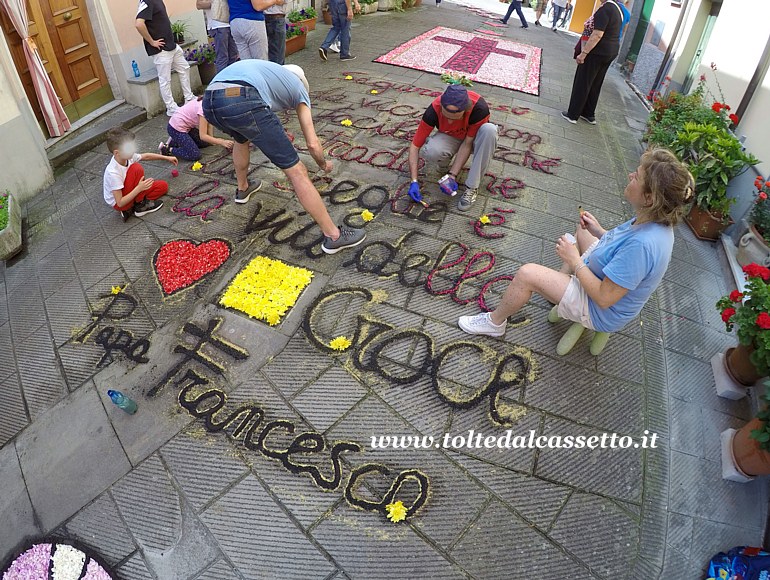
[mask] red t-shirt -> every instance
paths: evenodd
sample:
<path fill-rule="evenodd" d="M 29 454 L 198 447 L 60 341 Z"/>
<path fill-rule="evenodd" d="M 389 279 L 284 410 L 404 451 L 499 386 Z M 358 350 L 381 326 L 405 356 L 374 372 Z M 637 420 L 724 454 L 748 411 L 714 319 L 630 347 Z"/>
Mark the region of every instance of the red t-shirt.
<path fill-rule="evenodd" d="M 453 120 L 448 119 L 441 114 L 440 97 L 436 98 L 424 113 L 412 142 L 418 148 L 422 147 L 430 134 L 435 127 L 440 132 L 461 140 L 467 137 L 475 137 L 480 127 L 489 120 L 490 115 L 489 108 L 485 100 L 478 93 L 467 91 L 473 104 L 472 108 L 466 112 L 461 119 Z"/>

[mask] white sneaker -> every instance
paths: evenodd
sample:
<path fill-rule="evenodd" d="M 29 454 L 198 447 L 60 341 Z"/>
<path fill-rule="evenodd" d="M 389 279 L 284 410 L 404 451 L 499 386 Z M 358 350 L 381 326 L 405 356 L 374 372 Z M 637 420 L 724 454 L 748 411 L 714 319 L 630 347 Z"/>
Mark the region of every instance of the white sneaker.
<path fill-rule="evenodd" d="M 340 41 L 336 41 L 330 45 L 329 50 L 336 53 L 340 53 Z"/>
<path fill-rule="evenodd" d="M 479 334 L 497 337 L 504 336 L 506 331 L 507 321 L 505 321 L 500 325 L 493 324 L 491 320 L 490 313 L 481 313 L 474 316 L 461 316 L 458 321 L 458 326 L 465 332 L 471 334 Z"/>

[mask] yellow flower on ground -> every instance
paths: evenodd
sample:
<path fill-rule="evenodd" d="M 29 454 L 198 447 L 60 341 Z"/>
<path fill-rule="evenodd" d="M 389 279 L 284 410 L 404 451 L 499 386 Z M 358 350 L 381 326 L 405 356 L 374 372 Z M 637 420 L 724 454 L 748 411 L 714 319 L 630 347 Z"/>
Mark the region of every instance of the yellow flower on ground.
<path fill-rule="evenodd" d="M 198 161 L 197 161 L 191 166 L 192 171 L 197 171 L 201 169 L 202 169 L 203 165 Z"/>
<path fill-rule="evenodd" d="M 394 523 L 402 521 L 406 518 L 407 510 L 403 504 L 403 502 L 399 500 L 397 502 L 386 505 L 386 509 L 388 514 L 388 518 Z"/>
<path fill-rule="evenodd" d="M 112 286 L 111 289 L 111 293 L 112 295 L 116 295 L 120 293 L 122 290 L 121 286 Z"/>
<path fill-rule="evenodd" d="M 487 215 L 482 215 L 479 219 L 480 223 L 485 224 L 489 224 L 491 220 L 490 219 Z"/>
<path fill-rule="evenodd" d="M 218 302 L 223 306 L 241 311 L 251 317 L 264 321 L 273 326 L 279 323 L 284 315 L 293 307 L 303 290 L 311 281 L 313 274 L 310 270 L 296 267 L 262 256 L 257 256 L 235 276 Z"/>
<path fill-rule="evenodd" d="M 364 222 L 368 222 L 373 220 L 375 216 L 372 212 L 368 210 L 364 210 L 361 214 L 361 216 Z"/>
<path fill-rule="evenodd" d="M 369 92 L 372 94 L 378 94 L 378 91 L 375 89 L 373 89 Z"/>
<path fill-rule="evenodd" d="M 352 126 L 352 121 L 349 119 L 345 119 L 341 121 L 341 125 L 345 126 L 347 127 Z"/>
<path fill-rule="evenodd" d="M 329 346 L 333 349 L 339 351 L 343 351 L 347 349 L 351 346 L 352 342 L 344 336 L 338 336 L 330 342 Z"/>
<path fill-rule="evenodd" d="M 347 75 L 343 78 L 346 80 L 353 80 L 353 77 L 351 75 Z"/>

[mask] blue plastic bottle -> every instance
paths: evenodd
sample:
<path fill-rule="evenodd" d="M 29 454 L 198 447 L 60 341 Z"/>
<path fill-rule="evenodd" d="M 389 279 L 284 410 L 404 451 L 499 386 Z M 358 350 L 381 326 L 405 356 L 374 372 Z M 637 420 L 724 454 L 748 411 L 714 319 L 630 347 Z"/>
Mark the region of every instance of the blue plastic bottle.
<path fill-rule="evenodd" d="M 138 66 L 135 60 L 133 60 L 131 64 L 132 66 L 133 72 L 135 77 L 140 77 L 140 71 Z"/>
<path fill-rule="evenodd" d="M 110 398 L 115 405 L 124 411 L 130 414 L 136 413 L 138 407 L 136 402 L 123 394 L 119 391 L 112 390 L 108 390 L 107 393 Z"/>

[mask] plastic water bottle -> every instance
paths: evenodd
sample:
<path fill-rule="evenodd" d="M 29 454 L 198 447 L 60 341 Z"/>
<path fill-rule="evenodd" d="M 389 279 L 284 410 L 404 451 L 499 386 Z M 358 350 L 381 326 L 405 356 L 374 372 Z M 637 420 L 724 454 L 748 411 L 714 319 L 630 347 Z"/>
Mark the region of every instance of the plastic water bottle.
<path fill-rule="evenodd" d="M 130 414 L 136 413 L 137 409 L 137 403 L 130 398 L 124 395 L 120 391 L 112 390 L 108 390 L 107 393 L 110 398 L 115 405 L 124 411 Z"/>
<path fill-rule="evenodd" d="M 131 63 L 133 71 L 134 76 L 138 78 L 141 74 L 138 66 L 135 60 L 132 60 L 132 63 Z"/>

